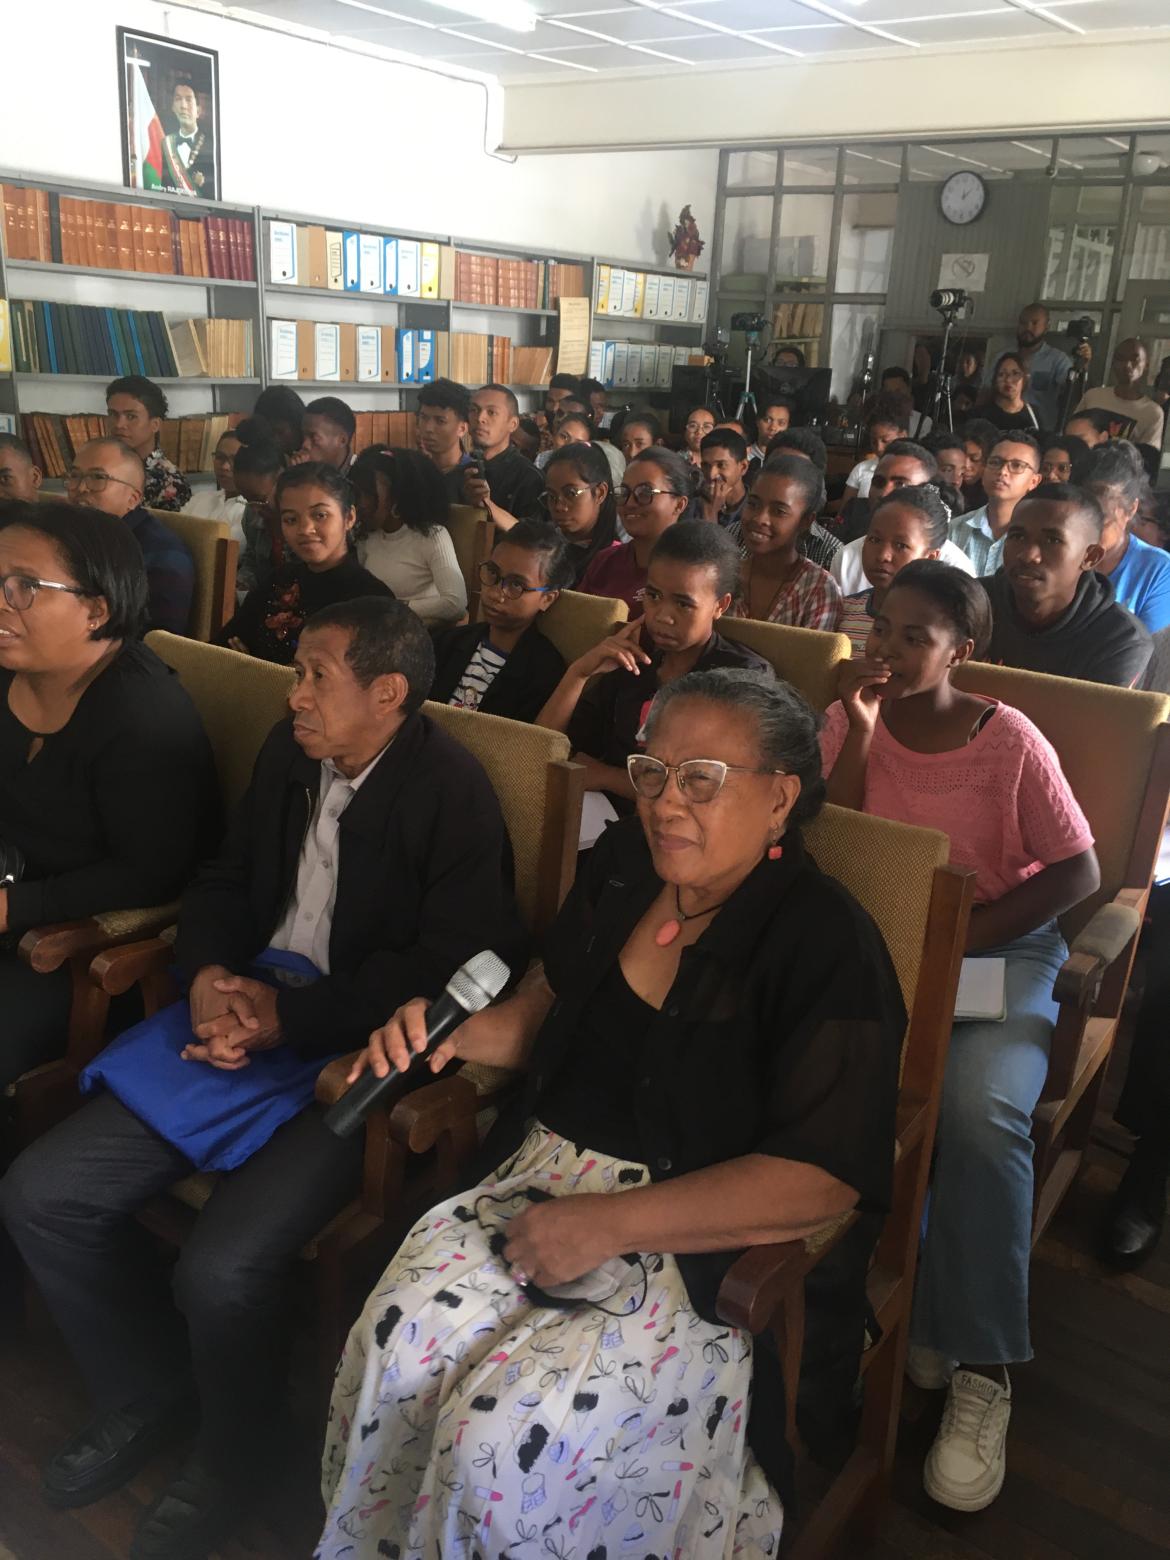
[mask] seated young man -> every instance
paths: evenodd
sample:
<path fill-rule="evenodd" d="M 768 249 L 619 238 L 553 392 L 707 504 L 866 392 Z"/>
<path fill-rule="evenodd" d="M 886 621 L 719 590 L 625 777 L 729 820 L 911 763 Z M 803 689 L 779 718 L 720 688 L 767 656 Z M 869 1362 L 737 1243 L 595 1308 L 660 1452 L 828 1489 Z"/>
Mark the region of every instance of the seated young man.
<path fill-rule="evenodd" d="M 795 412 L 795 403 L 788 397 L 766 391 L 759 398 L 756 421 L 755 443 L 749 449 L 749 459 L 762 464 L 767 457 L 766 453 L 772 440 L 789 429 Z"/>
<path fill-rule="evenodd" d="M 323 396 L 309 403 L 305 410 L 302 425 L 302 445 L 294 460 L 306 462 L 319 461 L 337 468 L 343 475 L 347 475 L 353 459 L 353 442 L 356 432 L 356 418 L 350 406 L 337 396 Z"/>
<path fill-rule="evenodd" d="M 574 661 L 536 720 L 538 724 L 568 733 L 576 761 L 586 765 L 586 790 L 604 791 L 622 812 L 631 812 L 635 794 L 626 769 L 626 757 L 640 749 L 647 712 L 659 687 L 692 671 L 724 666 L 773 673 L 769 663 L 751 649 L 716 633 L 715 625 L 730 607 L 739 582 L 739 550 L 724 530 L 701 521 L 680 521 L 662 532 L 650 555 L 640 617 Z"/>
<path fill-rule="evenodd" d="M 685 518 L 717 523 L 723 527 L 734 531 L 737 526 L 746 492 L 746 479 L 749 461 L 746 441 L 741 433 L 728 425 L 718 425 L 702 439 L 700 447 L 700 463 L 701 477 L 698 492 Z"/>
<path fill-rule="evenodd" d="M 462 492 L 457 501 L 485 509 L 499 530 L 507 530 L 523 518 L 540 518 L 540 501 L 544 486 L 540 471 L 511 444 L 511 436 L 519 425 L 519 404 L 513 391 L 506 386 L 492 383 L 474 392 L 470 405 L 469 429 L 473 446 L 473 460 L 463 468 Z"/>
<path fill-rule="evenodd" d="M 420 387 L 417 405 L 417 441 L 419 449 L 434 463 L 443 476 L 449 503 L 464 503 L 463 482 L 467 461 L 464 450 L 470 415 L 470 394 L 466 388 L 447 378 L 442 377 Z"/>
<path fill-rule="evenodd" d="M 11 501 L 36 502 L 43 477 L 42 473 L 25 444 L 13 434 L 0 433 L 0 503 Z"/>
<path fill-rule="evenodd" d="M 320 1060 L 361 1046 L 386 1015 L 420 988 L 434 998 L 461 963 L 488 946 L 519 971 L 526 951 L 510 890 L 510 850 L 496 795 L 476 760 L 418 711 L 431 686 L 434 664 L 428 632 L 404 603 L 364 597 L 325 609 L 307 624 L 298 648 L 290 714 L 265 739 L 244 801 L 217 858 L 200 873 L 183 898 L 176 945 L 177 971 L 189 985 L 190 1037 L 176 1070 L 220 1069 L 245 1087 L 261 1052 L 280 1047 L 270 1066 L 304 1064 L 311 1079 Z M 299 1109 L 238 1167 L 223 1173 L 180 1254 L 172 1279 L 134 1218 L 145 1202 L 200 1166 L 164 1136 L 166 1099 L 152 1107 L 152 1125 L 105 1091 L 18 1157 L 0 1188 L 0 1210 L 83 1373 L 96 1415 L 44 1469 L 44 1496 L 58 1507 L 81 1507 L 120 1487 L 163 1445 L 182 1434 L 198 1405 L 198 1436 L 192 1456 L 142 1520 L 132 1551 L 136 1560 L 184 1560 L 213 1546 L 257 1482 L 281 1417 L 288 1275 L 297 1253 L 354 1195 L 361 1177 L 362 1134 L 341 1141 L 328 1130 L 315 1103 Z M 254 961 L 268 949 L 270 962 L 315 966 L 318 979 L 276 987 L 253 977 Z M 117 1043 L 101 1060 L 110 1086 Z"/>
<path fill-rule="evenodd" d="M 1043 484 L 1017 505 L 1003 543 L 1002 565 L 996 574 L 982 580 L 993 609 L 993 630 L 985 659 L 993 663 L 1124 687 L 1134 686 L 1145 671 L 1154 649 L 1151 635 L 1138 619 L 1118 603 L 1110 580 L 1096 571 L 1102 557 L 1101 536 L 1105 518 L 1095 497 L 1072 484 Z"/>
<path fill-rule="evenodd" d="M 527 722 L 533 721 L 562 678 L 566 667 L 560 652 L 537 627 L 538 620 L 573 583 L 574 569 L 567 544 L 555 526 L 543 521 L 521 521 L 496 541 L 490 560 L 480 566 L 481 622 L 443 629 L 435 635 L 436 674 L 431 696 L 435 701 Z"/>
<path fill-rule="evenodd" d="M 103 513 L 129 527 L 141 550 L 146 568 L 149 595 L 148 618 L 144 633 L 157 628 L 181 635 L 188 633 L 195 585 L 195 565 L 187 544 L 142 504 L 147 475 L 139 455 L 119 439 L 105 438 L 83 445 L 77 452 L 64 481 L 68 501 Z"/>
<path fill-rule="evenodd" d="M 994 574 L 999 566 L 1003 542 L 1017 504 L 1040 484 L 1042 451 L 1037 439 L 1023 431 L 1013 430 L 998 437 L 984 463 L 982 481 L 988 501 L 982 506 L 955 518 L 951 526 L 950 541 L 967 556 L 977 576 Z"/>

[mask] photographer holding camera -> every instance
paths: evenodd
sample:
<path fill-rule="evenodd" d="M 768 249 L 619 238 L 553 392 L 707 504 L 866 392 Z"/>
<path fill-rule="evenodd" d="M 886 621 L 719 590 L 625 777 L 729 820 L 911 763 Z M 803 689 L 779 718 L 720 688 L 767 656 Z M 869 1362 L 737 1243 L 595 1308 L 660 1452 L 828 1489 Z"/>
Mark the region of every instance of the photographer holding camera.
<path fill-rule="evenodd" d="M 1017 322 L 1015 350 L 1028 377 L 1024 399 L 1034 410 L 1040 427 L 1046 431 L 1059 430 L 1062 419 L 1062 396 L 1070 376 L 1074 371 L 1074 360 L 1067 353 L 1048 343 L 1045 338 L 1049 327 L 1049 310 L 1042 304 L 1034 301 L 1022 309 Z M 983 378 L 984 390 L 993 389 L 995 367 L 1004 351 L 988 350 Z M 1092 353 L 1087 337 L 1082 336 L 1075 349 L 1076 369 L 1087 369 Z"/>

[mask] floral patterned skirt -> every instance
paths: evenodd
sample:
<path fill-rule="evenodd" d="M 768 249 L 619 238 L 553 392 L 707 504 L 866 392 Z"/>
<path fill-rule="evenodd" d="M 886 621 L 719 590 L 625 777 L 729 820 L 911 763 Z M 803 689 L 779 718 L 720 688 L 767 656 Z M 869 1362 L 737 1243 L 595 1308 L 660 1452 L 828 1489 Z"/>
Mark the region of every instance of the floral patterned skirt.
<path fill-rule="evenodd" d="M 584 1151 L 536 1124 L 521 1148 L 486 1183 L 431 1210 L 408 1234 L 351 1332 L 335 1381 L 323 1462 L 323 1493 L 328 1514 L 317 1560 L 550 1560 L 720 1560 L 777 1555 L 782 1523 L 781 1505 L 745 1444 L 753 1353 L 750 1336 L 697 1317 L 673 1257 L 645 1254 L 607 1299 L 568 1310 L 534 1306 L 518 1288 L 494 1247 L 511 1217 L 530 1205 L 529 1188 L 556 1195 L 612 1192 L 648 1180 L 646 1168 Z"/>

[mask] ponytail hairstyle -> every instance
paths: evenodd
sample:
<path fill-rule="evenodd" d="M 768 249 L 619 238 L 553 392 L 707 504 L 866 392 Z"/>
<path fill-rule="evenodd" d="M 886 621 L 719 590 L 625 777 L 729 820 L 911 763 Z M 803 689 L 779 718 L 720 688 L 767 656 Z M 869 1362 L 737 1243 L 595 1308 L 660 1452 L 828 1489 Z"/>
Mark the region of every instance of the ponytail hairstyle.
<path fill-rule="evenodd" d="M 546 486 L 554 486 L 552 475 L 554 468 L 559 467 L 582 484 L 592 487 L 605 486 L 606 496 L 600 507 L 596 524 L 588 545 L 585 549 L 570 548 L 569 556 L 573 559 L 575 577 L 573 585 L 579 580 L 594 556 L 617 540 L 617 509 L 612 472 L 608 459 L 600 445 L 581 442 L 572 442 L 553 451 L 544 468 Z"/>
<path fill-rule="evenodd" d="M 933 482 L 905 486 L 891 490 L 875 505 L 874 514 L 891 505 L 900 504 L 921 516 L 929 551 L 939 551 L 948 538 L 952 509 L 943 496 L 943 489 L 954 498 L 954 489 L 947 485 Z"/>
<path fill-rule="evenodd" d="M 286 468 L 286 454 L 277 441 L 271 424 L 263 417 L 255 415 L 245 419 L 233 430 L 241 446 L 233 459 L 234 472 L 259 476 L 276 476 Z"/>
<path fill-rule="evenodd" d="M 990 599 L 980 581 L 956 567 L 935 559 L 919 559 L 906 564 L 897 574 L 888 589 L 887 596 L 894 591 L 909 588 L 928 598 L 951 623 L 956 645 L 971 639 L 974 646 L 972 658 L 978 660 L 985 655 L 991 638 L 992 622 Z M 898 489 L 898 497 L 903 498 L 912 488 Z"/>

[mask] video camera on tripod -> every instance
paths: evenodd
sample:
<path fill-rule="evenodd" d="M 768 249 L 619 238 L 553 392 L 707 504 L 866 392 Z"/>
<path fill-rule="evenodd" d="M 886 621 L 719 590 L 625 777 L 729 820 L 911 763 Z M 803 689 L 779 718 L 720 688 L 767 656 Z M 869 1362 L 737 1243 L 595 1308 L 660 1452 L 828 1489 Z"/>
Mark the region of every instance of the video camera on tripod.
<path fill-rule="evenodd" d="M 971 295 L 965 289 L 936 289 L 930 294 L 929 303 L 943 318 L 943 337 L 936 368 L 932 372 L 933 383 L 929 414 L 934 431 L 953 429 L 953 415 L 951 401 L 951 382 L 946 368 L 951 333 L 958 318 L 970 310 L 973 303 Z"/>

